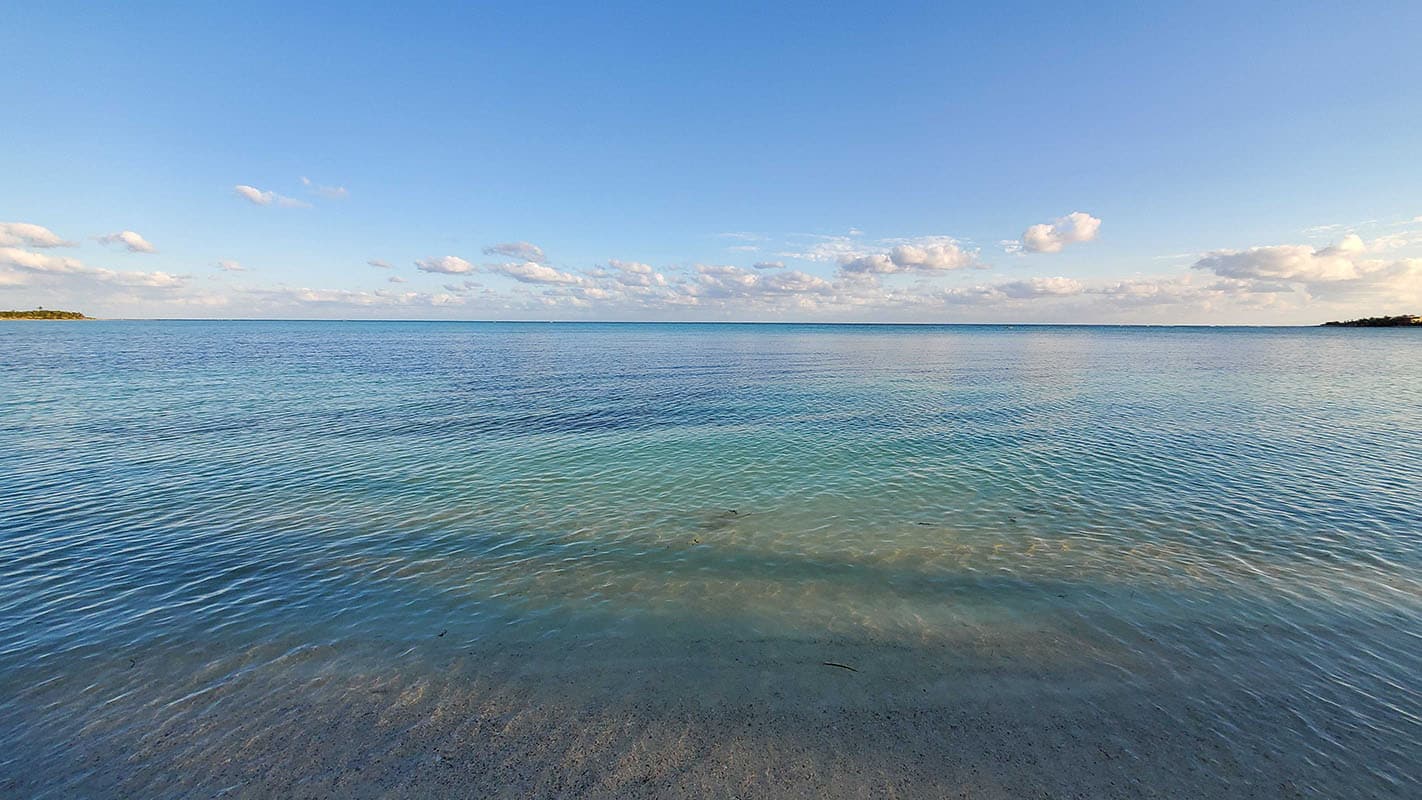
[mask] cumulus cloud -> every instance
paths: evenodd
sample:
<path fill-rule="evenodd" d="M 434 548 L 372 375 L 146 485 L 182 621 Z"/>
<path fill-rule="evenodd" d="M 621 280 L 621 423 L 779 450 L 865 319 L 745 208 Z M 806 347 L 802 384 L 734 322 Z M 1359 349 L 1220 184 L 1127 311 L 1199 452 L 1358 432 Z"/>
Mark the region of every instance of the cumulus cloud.
<path fill-rule="evenodd" d="M 825 294 L 833 291 L 833 286 L 828 280 L 802 271 L 794 270 L 760 277 L 760 284 L 769 291 L 788 293 L 810 293 Z"/>
<path fill-rule="evenodd" d="M 303 175 L 300 179 L 303 186 L 313 193 L 328 199 L 345 199 L 348 195 L 348 191 L 346 187 L 342 186 L 327 186 L 316 184 Z"/>
<path fill-rule="evenodd" d="M 189 278 L 162 272 L 119 271 L 88 266 L 77 259 L 53 256 L 11 247 L 0 247 L 0 269 L 9 274 L 11 278 L 6 282 L 12 285 L 29 283 L 23 276 L 16 278 L 19 274 L 24 273 L 38 278 L 75 277 L 121 286 L 157 288 L 175 288 L 185 285 Z"/>
<path fill-rule="evenodd" d="M 227 272 L 240 272 L 245 271 L 245 267 L 235 260 L 220 260 L 215 264 L 219 270 Z"/>
<path fill-rule="evenodd" d="M 1078 280 L 1062 277 L 1038 277 L 1025 280 L 1007 282 L 994 287 L 1006 296 L 1015 299 L 1024 299 L 1044 297 L 1061 297 L 1079 295 L 1085 290 L 1084 284 Z"/>
<path fill-rule="evenodd" d="M 487 255 L 499 255 L 539 264 L 546 264 L 546 257 L 544 251 L 538 246 L 528 242 L 519 241 L 515 242 L 501 243 L 487 247 L 482 251 Z"/>
<path fill-rule="evenodd" d="M 85 271 L 83 263 L 77 259 L 32 252 L 12 247 L 0 247 L 0 265 L 36 272 L 51 273 L 76 273 Z"/>
<path fill-rule="evenodd" d="M 0 246 L 11 247 L 25 247 L 48 248 L 73 245 L 73 243 L 64 240 L 47 228 L 31 223 L 9 222 L 0 222 Z"/>
<path fill-rule="evenodd" d="M 1067 244 L 1092 241 L 1096 236 L 1103 221 L 1084 212 L 1074 212 L 1049 223 L 1031 225 L 1021 237 L 1020 248 L 1028 252 L 1041 253 L 1059 253 Z"/>
<path fill-rule="evenodd" d="M 117 245 L 131 253 L 153 253 L 157 251 L 153 245 L 136 232 L 128 230 L 96 237 L 98 242 L 107 245 Z"/>
<path fill-rule="evenodd" d="M 487 267 L 488 271 L 504 275 L 523 283 L 536 284 L 555 284 L 564 285 L 579 284 L 584 281 L 581 277 L 541 264 L 531 261 L 501 264 Z"/>
<path fill-rule="evenodd" d="M 1242 250 L 1219 250 L 1208 253 L 1194 264 L 1194 268 L 1248 285 L 1280 285 L 1305 292 L 1308 296 L 1333 301 L 1422 302 L 1422 258 L 1381 258 L 1376 256 L 1394 247 L 1392 242 L 1384 241 L 1368 244 L 1355 234 L 1347 234 L 1336 244 L 1320 248 L 1304 245 L 1279 245 L 1255 247 Z"/>
<path fill-rule="evenodd" d="M 1388 234 L 1370 240 L 1366 246 L 1368 251 L 1373 252 L 1401 249 L 1422 244 L 1422 234 L 1414 231 Z"/>
<path fill-rule="evenodd" d="M 612 271 L 608 275 L 619 284 L 629 287 L 644 287 L 663 286 L 667 283 L 664 275 L 658 272 L 651 266 L 641 262 L 623 261 L 614 259 L 609 261 L 608 265 Z"/>
<path fill-rule="evenodd" d="M 694 295 L 717 298 L 740 297 L 751 298 L 767 294 L 780 295 L 804 293 L 825 294 L 833 291 L 833 285 L 823 278 L 797 270 L 767 275 L 756 274 L 736 266 L 714 265 L 697 265 L 697 281 L 691 291 Z"/>
<path fill-rule="evenodd" d="M 840 258 L 840 269 L 846 273 L 889 274 L 908 272 L 928 273 L 949 271 L 978 265 L 978 252 L 963 249 L 955 239 L 944 237 L 930 240 L 924 240 L 896 245 L 886 253 L 874 253 Z"/>
<path fill-rule="evenodd" d="M 271 191 L 265 191 L 249 185 L 235 185 L 234 190 L 235 194 L 257 205 L 266 206 L 274 205 L 282 207 L 306 208 L 310 205 L 300 200 L 281 195 Z"/>
<path fill-rule="evenodd" d="M 453 274 L 464 274 L 476 271 L 476 267 L 466 260 L 452 255 L 442 257 L 422 259 L 415 262 L 416 268 L 421 271 L 430 273 Z"/>
<path fill-rule="evenodd" d="M 1356 279 L 1367 269 L 1362 258 L 1368 249 L 1357 234 L 1347 234 L 1338 244 L 1316 249 L 1307 245 L 1284 245 L 1255 247 L 1244 250 L 1219 250 L 1208 253 L 1194 264 L 1194 268 L 1210 271 L 1225 277 L 1248 279 L 1279 279 L 1306 283 Z"/>
<path fill-rule="evenodd" d="M 434 291 L 406 291 L 403 277 L 387 273 L 387 288 L 373 291 L 284 287 L 254 289 L 237 281 L 220 283 L 222 297 L 200 296 L 186 276 L 106 270 L 30 248 L 0 247 L 0 290 L 42 286 L 46 296 L 61 300 L 68 285 L 75 297 L 140 298 L 150 313 L 222 303 L 255 314 L 370 317 L 415 315 L 507 318 L 748 319 L 968 321 L 1303 321 L 1369 314 L 1422 302 L 1422 258 L 1397 258 L 1398 251 L 1415 243 L 1406 229 L 1368 240 L 1350 234 L 1331 246 L 1283 245 L 1207 252 L 1191 258 L 1195 267 L 1180 274 L 1107 280 L 1042 275 L 968 285 L 969 268 L 982 267 L 977 251 L 947 236 L 868 240 L 817 236 L 806 249 L 821 264 L 800 269 L 787 261 L 762 261 L 750 266 L 712 265 L 667 269 L 636 261 L 612 259 L 590 269 L 566 270 L 549 265 L 541 249 L 523 241 L 490 246 L 488 253 L 531 257 L 477 265 L 454 255 L 421 259 L 414 266 L 450 281 Z M 52 233 L 36 226 L 22 230 L 25 242 L 59 242 Z M 467 279 L 479 273 L 504 276 L 514 282 L 493 281 L 493 289 Z M 21 242 L 14 223 L 0 231 Z M 240 271 L 236 262 L 222 261 L 218 269 Z M 372 268 L 391 269 L 389 262 L 370 259 Z"/>

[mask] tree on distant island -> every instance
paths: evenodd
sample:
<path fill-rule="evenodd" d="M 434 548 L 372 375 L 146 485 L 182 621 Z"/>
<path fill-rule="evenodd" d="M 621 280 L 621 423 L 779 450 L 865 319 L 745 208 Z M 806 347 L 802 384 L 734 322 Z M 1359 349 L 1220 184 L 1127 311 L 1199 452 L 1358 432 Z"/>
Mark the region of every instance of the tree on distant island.
<path fill-rule="evenodd" d="M 41 307 L 34 310 L 6 310 L 0 311 L 0 319 L 31 320 L 79 320 L 92 319 L 80 312 L 57 310 L 48 310 Z"/>
<path fill-rule="evenodd" d="M 1396 316 L 1370 317 L 1344 321 L 1330 321 L 1322 324 L 1326 326 L 1359 327 L 1397 327 L 1422 326 L 1422 316 L 1414 315 L 1400 315 Z"/>

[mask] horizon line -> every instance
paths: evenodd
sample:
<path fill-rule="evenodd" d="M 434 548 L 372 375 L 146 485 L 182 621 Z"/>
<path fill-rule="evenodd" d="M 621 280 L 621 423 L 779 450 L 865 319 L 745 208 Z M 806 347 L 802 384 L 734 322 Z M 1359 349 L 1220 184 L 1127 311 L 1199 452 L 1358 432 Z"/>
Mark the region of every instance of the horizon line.
<path fill-rule="evenodd" d="M 634 325 L 753 325 L 778 326 L 908 327 L 1087 327 L 1176 328 L 1306 328 L 1325 327 L 1325 323 L 1270 324 L 1266 323 L 1185 323 L 1069 322 L 934 322 L 814 321 L 714 320 L 592 320 L 378 318 L 264 317 L 87 317 L 75 320 L 8 320 L 13 321 L 80 322 L 101 321 L 136 322 L 371 322 L 485 324 Z"/>

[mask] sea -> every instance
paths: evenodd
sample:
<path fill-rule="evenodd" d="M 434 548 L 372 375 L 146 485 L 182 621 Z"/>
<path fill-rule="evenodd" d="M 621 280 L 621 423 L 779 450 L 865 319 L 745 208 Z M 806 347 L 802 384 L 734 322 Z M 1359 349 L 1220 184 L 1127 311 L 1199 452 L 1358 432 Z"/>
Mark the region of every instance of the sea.
<path fill-rule="evenodd" d="M 0 323 L 0 797 L 1374 797 L 1422 798 L 1422 330 L 1331 328 L 114 320 Z"/>

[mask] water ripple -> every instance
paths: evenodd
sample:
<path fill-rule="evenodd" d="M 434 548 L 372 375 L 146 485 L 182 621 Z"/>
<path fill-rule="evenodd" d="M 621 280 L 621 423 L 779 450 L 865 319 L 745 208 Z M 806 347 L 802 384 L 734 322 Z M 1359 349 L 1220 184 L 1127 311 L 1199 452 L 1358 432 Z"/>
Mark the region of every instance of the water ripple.
<path fill-rule="evenodd" d="M 891 764 L 906 796 L 1055 794 L 1204 796 L 1417 796 L 1422 738 L 1422 337 L 1352 331 L 1058 328 L 105 322 L 0 328 L 0 735 L 23 745 L 0 757 L 0 794 L 20 796 L 334 793 L 358 765 L 370 794 L 437 794 L 436 765 L 463 769 L 453 787 L 548 794 L 694 793 L 717 773 L 755 787 L 770 752 L 804 765 L 806 784 L 851 796 Z M 622 732 L 627 719 L 675 738 L 664 744 Z M 850 660 L 858 671 L 834 676 L 820 664 Z M 289 731 L 320 729 L 329 735 L 301 743 Z"/>

